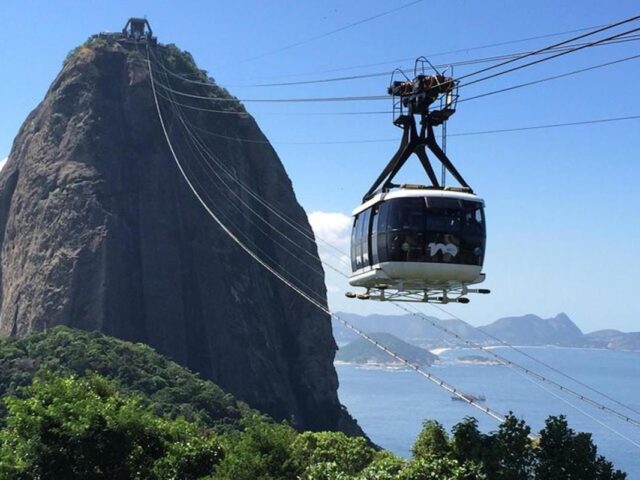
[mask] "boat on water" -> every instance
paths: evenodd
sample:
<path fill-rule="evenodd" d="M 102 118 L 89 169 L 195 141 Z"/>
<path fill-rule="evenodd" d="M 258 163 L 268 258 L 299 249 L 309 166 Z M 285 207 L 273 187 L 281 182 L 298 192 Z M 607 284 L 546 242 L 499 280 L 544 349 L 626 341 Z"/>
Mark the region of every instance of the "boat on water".
<path fill-rule="evenodd" d="M 486 401 L 486 397 L 483 395 L 476 395 L 468 393 L 460 393 L 460 396 L 456 395 L 452 395 L 451 398 L 453 401 L 482 402 Z"/>

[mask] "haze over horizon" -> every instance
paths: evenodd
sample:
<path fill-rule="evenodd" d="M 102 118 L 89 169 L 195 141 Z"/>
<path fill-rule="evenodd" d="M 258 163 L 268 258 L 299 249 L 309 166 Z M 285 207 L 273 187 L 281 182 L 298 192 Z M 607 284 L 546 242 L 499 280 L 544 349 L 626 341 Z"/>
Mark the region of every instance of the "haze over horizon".
<path fill-rule="evenodd" d="M 545 318 L 564 312 L 585 332 L 612 327 L 624 331 L 638 331 L 638 306 L 620 284 L 632 289 L 640 266 L 640 225 L 637 212 L 640 198 L 635 179 L 640 175 L 638 120 L 484 135 L 453 136 L 460 133 L 637 115 L 640 92 L 635 86 L 640 76 L 638 59 L 463 104 L 449 123 L 448 153 L 487 205 L 488 241 L 485 269 L 490 296 L 472 296 L 470 305 L 446 305 L 445 309 L 477 325 L 502 317 L 533 313 Z M 196 2 L 176 15 L 174 6 L 141 0 L 133 12 L 129 1 L 93 2 L 91 9 L 79 9 L 74 1 L 28 5 L 15 1 L 2 2 L 0 13 L 4 21 L 0 34 L 0 59 L 20 75 L 7 75 L 0 99 L 4 108 L 0 121 L 0 159 L 7 157 L 20 124 L 43 97 L 68 52 L 92 34 L 105 30 L 118 31 L 129 16 L 146 14 L 160 42 L 174 43 L 192 53 L 197 63 L 239 98 L 262 98 L 382 95 L 388 82 L 388 76 L 346 82 L 266 88 L 242 86 L 249 84 L 389 71 L 422 54 L 442 63 L 533 49 L 564 39 L 567 35 L 483 48 L 477 47 L 604 24 L 636 13 L 637 3 L 629 0 L 608 4 L 592 0 L 570 5 L 546 0 L 532 4 L 497 2 L 449 4 L 440 22 L 427 1 L 306 45 L 260 56 L 296 41 L 308 39 L 361 18 L 364 4 L 370 12 L 388 10 L 386 1 L 267 4 L 256 0 L 212 5 Z M 348 252 L 351 211 L 397 147 L 400 131 L 391 124 L 391 115 L 320 115 L 316 113 L 390 110 L 390 101 L 341 104 L 245 104 L 281 157 L 299 198 L 319 236 Z M 626 57 L 638 53 L 634 42 L 589 49 L 461 90 L 462 98 Z M 327 270 L 329 299 L 332 309 L 363 313 L 398 313 L 394 306 L 345 299 L 343 293 L 351 289 L 343 279 Z M 424 177 L 414 161 L 400 180 L 420 184 Z M 300 142 L 372 140 L 380 143 L 338 144 L 294 144 Z M 424 29 L 406 28 L 407 19 L 430 18 Z M 429 315 L 445 316 L 429 305 L 419 308 Z M 464 75 L 478 66 L 456 68 L 455 75 Z M 397 40 L 400 35 L 408 48 L 399 51 Z"/>

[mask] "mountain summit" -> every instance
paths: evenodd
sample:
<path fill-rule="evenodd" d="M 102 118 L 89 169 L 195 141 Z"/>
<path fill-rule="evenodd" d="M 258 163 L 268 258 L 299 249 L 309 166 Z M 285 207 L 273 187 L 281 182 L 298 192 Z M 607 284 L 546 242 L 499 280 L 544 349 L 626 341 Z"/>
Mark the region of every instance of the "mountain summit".
<path fill-rule="evenodd" d="M 0 274 L 0 335 L 19 336 L 61 325 L 99 331 L 127 340 L 143 342 L 216 383 L 240 399 L 278 419 L 292 419 L 297 427 L 307 429 L 338 429 L 350 433 L 362 433 L 337 399 L 337 376 L 332 362 L 337 348 L 331 334 L 330 318 L 282 284 L 238 247 L 210 219 L 178 172 L 162 131 L 152 91 L 146 53 L 141 44 L 96 35 L 71 53 L 41 103 L 26 119 L 15 140 L 8 161 L 0 175 L 0 243 L 2 259 Z M 306 289 L 326 303 L 326 293 L 315 241 L 293 229 L 282 217 L 310 232 L 309 224 L 280 160 L 252 117 L 223 88 L 183 81 L 182 77 L 210 84 L 204 72 L 198 69 L 190 55 L 173 46 L 156 46 L 153 65 L 161 82 L 187 94 L 210 98 L 199 104 L 210 112 L 188 107 L 197 103 L 189 97 L 181 97 L 181 111 L 167 101 L 169 90 L 159 88 L 161 106 L 175 150 L 207 202 L 237 233 L 291 277 L 304 279 Z M 249 206 L 310 253 L 304 263 L 281 247 L 283 241 L 247 213 Z M 254 198 L 236 187 L 239 181 L 283 214 L 277 217 Z M 199 148 L 185 132 L 183 121 L 198 135 Z M 213 165 L 210 158 L 218 158 L 232 177 Z M 308 275 L 311 268 L 321 275 Z"/>

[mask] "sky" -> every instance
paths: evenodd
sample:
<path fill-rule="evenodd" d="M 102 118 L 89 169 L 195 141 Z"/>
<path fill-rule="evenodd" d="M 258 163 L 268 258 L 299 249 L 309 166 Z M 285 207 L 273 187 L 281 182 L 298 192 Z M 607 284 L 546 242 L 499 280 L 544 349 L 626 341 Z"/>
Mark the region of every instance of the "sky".
<path fill-rule="evenodd" d="M 412 66 L 412 59 L 422 55 L 439 64 L 535 49 L 568 38 L 570 34 L 511 43 L 516 40 L 601 25 L 639 13 L 636 1 L 458 1 L 436 4 L 426 0 L 328 36 L 323 34 L 412 2 L 373 0 L 302 2 L 292 0 L 220 2 L 116 1 L 4 1 L 0 3 L 0 59 L 4 72 L 0 98 L 0 160 L 9 155 L 12 141 L 26 116 L 40 102 L 68 52 L 95 32 L 120 30 L 129 16 L 147 16 L 160 42 L 173 43 L 192 53 L 198 65 L 239 98 L 263 98 L 384 95 L 393 68 Z M 448 311 L 474 324 L 483 324 L 504 316 L 534 313 L 546 318 L 565 311 L 585 332 L 605 328 L 639 331 L 640 309 L 633 294 L 640 264 L 640 194 L 636 185 L 640 172 L 640 120 L 482 135 L 455 135 L 470 132 L 640 115 L 640 59 L 459 104 L 458 110 L 449 123 L 448 154 L 486 204 L 488 243 L 485 271 L 491 295 L 472 298 L 471 304 L 447 306 Z M 293 182 L 297 198 L 308 213 L 318 235 L 346 251 L 349 242 L 350 214 L 396 149 L 401 133 L 391 122 L 391 100 L 329 103 L 245 103 L 273 145 Z M 638 42 L 591 48 L 461 89 L 461 99 L 521 83 L 639 54 Z M 328 273 L 326 280 L 332 309 L 360 313 L 401 313 L 392 305 L 346 299 L 342 293 L 350 289 L 343 279 Z M 256 83 L 272 83 L 379 72 L 385 75 L 367 79 L 281 87 L 248 87 Z M 400 179 L 412 183 L 426 183 L 415 159 L 403 172 Z M 314 113 L 386 111 L 383 115 L 314 115 Z M 385 140 L 371 143 L 301 144 L 294 143 L 355 140 Z M 456 67 L 454 74 L 460 76 L 479 67 Z M 441 313 L 424 305 L 423 312 L 443 317 Z"/>

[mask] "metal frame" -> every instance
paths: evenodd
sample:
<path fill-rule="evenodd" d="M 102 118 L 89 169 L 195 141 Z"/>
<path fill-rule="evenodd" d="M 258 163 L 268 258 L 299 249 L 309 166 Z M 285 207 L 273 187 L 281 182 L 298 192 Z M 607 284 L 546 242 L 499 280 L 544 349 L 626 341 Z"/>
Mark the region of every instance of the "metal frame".
<path fill-rule="evenodd" d="M 471 289 L 462 285 L 449 288 L 422 290 L 400 290 L 396 289 L 372 287 L 366 289 L 365 293 L 359 293 L 347 292 L 345 295 L 349 298 L 356 298 L 362 300 L 375 300 L 379 301 L 436 303 L 440 304 L 457 303 L 467 304 L 471 300 L 465 297 L 468 293 L 489 294 L 491 290 L 485 289 Z"/>
<path fill-rule="evenodd" d="M 444 139 L 446 122 L 455 113 L 458 99 L 458 82 L 451 77 L 443 75 L 425 57 L 419 57 L 414 64 L 414 80 L 409 79 L 401 69 L 393 71 L 388 92 L 392 97 L 394 124 L 403 130 L 400 146 L 363 198 L 364 204 L 377 194 L 400 186 L 393 183 L 394 178 L 412 155 L 417 156 L 431 183 L 431 188 L 444 190 L 445 172 L 449 172 L 461 186 L 464 191 L 472 194 L 473 190 L 458 171 L 436 140 L 434 127 L 443 125 L 443 146 L 447 144 Z M 468 283 L 451 283 L 447 285 L 433 288 L 407 288 L 403 285 L 382 285 L 366 288 L 364 293 L 347 292 L 346 297 L 351 298 L 398 302 L 453 303 L 469 303 L 468 293 L 489 294 L 490 290 L 486 289 L 468 288 L 469 284 L 480 283 L 475 281 Z M 441 181 L 440 182 L 427 154 L 427 149 L 442 163 Z M 439 99 L 439 109 L 430 110 L 430 106 Z M 401 74 L 405 80 L 394 81 L 395 73 Z M 434 74 L 426 74 L 429 69 L 433 70 Z M 415 116 L 420 118 L 419 128 Z"/>
<path fill-rule="evenodd" d="M 394 124 L 404 130 L 399 148 L 365 195 L 362 202 L 367 201 L 380 191 L 386 191 L 399 185 L 392 184 L 394 178 L 413 153 L 418 157 L 433 187 L 442 188 L 427 154 L 428 148 L 463 188 L 472 193 L 472 189 L 459 172 L 437 142 L 433 127 L 443 125 L 455 111 L 458 96 L 457 92 L 458 84 L 453 78 L 442 76 L 425 58 L 418 58 L 414 68 L 415 80 L 394 81 L 392 76 L 391 84 L 388 90 L 393 98 Z M 445 101 L 441 103 L 441 109 L 429 111 L 430 104 L 445 95 Z M 424 75 L 426 62 L 434 69 L 437 75 Z M 420 118 L 420 128 L 418 129 L 416 118 L 418 114 Z M 418 75 L 419 65 L 422 73 Z M 424 87 L 429 82 L 431 87 Z"/>

